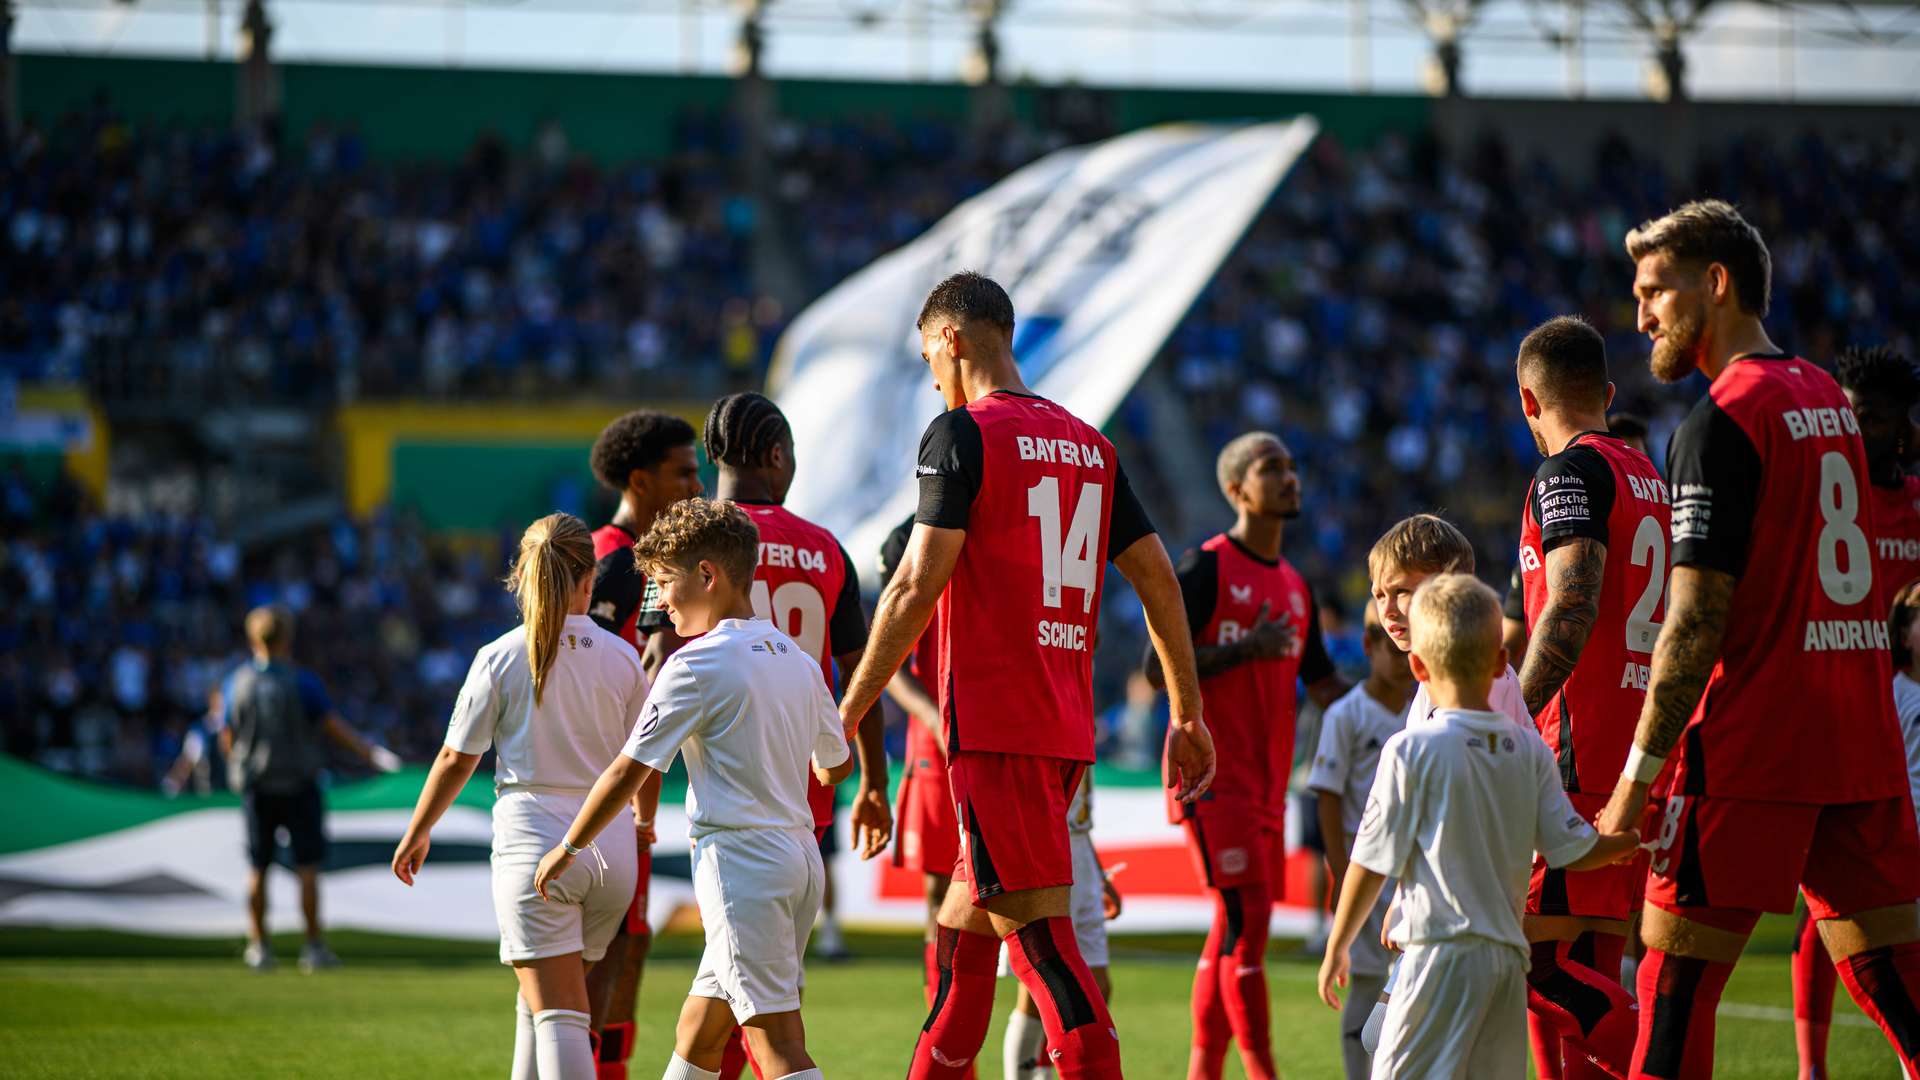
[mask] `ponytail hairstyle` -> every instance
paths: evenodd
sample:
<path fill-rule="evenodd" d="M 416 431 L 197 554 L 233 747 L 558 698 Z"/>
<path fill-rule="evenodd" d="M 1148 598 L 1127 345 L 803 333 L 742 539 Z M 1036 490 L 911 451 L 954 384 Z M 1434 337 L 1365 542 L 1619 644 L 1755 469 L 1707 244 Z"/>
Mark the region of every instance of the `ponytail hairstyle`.
<path fill-rule="evenodd" d="M 578 583 L 595 569 L 594 550 L 590 530 L 577 516 L 557 512 L 537 520 L 523 534 L 516 559 L 506 582 L 514 596 L 526 629 L 527 648 L 536 705 L 540 702 L 546 677 L 555 660 L 570 598 Z"/>

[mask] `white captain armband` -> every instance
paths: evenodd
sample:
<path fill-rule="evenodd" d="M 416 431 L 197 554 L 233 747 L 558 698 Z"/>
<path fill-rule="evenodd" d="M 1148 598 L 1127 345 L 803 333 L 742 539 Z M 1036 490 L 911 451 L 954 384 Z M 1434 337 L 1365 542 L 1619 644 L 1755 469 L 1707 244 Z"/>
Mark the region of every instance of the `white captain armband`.
<path fill-rule="evenodd" d="M 1658 776 L 1666 764 L 1667 757 L 1649 755 L 1637 744 L 1631 747 L 1622 775 L 1634 783 L 1645 785 L 1651 784 Z"/>

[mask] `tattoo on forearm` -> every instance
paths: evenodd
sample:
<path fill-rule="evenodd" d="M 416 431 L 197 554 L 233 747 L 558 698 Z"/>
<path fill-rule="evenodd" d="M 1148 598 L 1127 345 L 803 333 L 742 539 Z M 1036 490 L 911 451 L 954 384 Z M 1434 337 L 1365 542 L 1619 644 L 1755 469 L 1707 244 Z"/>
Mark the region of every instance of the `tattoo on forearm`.
<path fill-rule="evenodd" d="M 1576 666 L 1596 620 L 1605 567 L 1606 547 L 1596 539 L 1581 537 L 1556 547 L 1546 555 L 1549 594 L 1545 607 L 1532 630 L 1519 675 L 1523 697 L 1530 713 L 1537 715 L 1557 694 Z"/>
<path fill-rule="evenodd" d="M 1666 619 L 1654 649 L 1649 690 L 1634 742 L 1650 754 L 1665 756 L 1676 746 L 1697 705 L 1720 655 L 1735 578 L 1722 572 L 1694 567 L 1675 567 L 1672 574 Z"/>

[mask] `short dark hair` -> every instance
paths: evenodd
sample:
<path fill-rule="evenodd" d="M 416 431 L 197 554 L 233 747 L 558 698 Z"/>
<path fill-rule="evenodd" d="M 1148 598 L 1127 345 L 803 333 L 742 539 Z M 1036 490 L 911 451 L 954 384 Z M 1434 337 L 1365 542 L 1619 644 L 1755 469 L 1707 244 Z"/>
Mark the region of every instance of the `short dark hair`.
<path fill-rule="evenodd" d="M 673 449 L 694 443 L 696 435 L 691 425 L 679 417 L 652 410 L 638 410 L 621 416 L 607 425 L 596 439 L 590 455 L 591 468 L 601 484 L 616 492 L 625 491 L 632 471 L 653 468 L 661 463 Z"/>
<path fill-rule="evenodd" d="M 1770 308 L 1770 255 L 1761 234 L 1730 204 L 1722 200 L 1710 199 L 1690 202 L 1660 218 L 1644 222 L 1626 235 L 1625 244 L 1629 257 L 1636 261 L 1656 252 L 1666 252 L 1675 260 L 1703 270 L 1706 264 L 1719 263 L 1728 269 L 1741 310 L 1765 318 Z"/>
<path fill-rule="evenodd" d="M 976 321 L 990 324 L 1011 336 L 1015 325 L 1014 309 L 1008 294 L 997 282 L 975 271 L 961 271 L 946 278 L 929 293 L 915 326 L 923 328 L 932 320 L 943 318 L 954 320 L 963 326 Z"/>
<path fill-rule="evenodd" d="M 1920 397 L 1920 376 L 1909 359 L 1890 346 L 1881 345 L 1868 347 L 1851 347 L 1842 351 L 1836 359 L 1834 373 L 1836 379 L 1843 388 L 1864 397 L 1884 400 L 1900 410 L 1908 410 Z"/>
<path fill-rule="evenodd" d="M 1649 422 L 1642 416 L 1629 412 L 1612 413 L 1608 418 L 1609 433 L 1621 439 L 1646 439 L 1650 432 Z"/>
<path fill-rule="evenodd" d="M 790 424 L 776 404 L 757 392 L 742 392 L 720 398 L 712 406 L 705 420 L 703 438 L 707 458 L 716 464 L 736 468 L 766 465 L 773 449 L 791 437 Z"/>
<path fill-rule="evenodd" d="M 1604 340 L 1595 328 L 1577 316 L 1561 316 L 1549 320 L 1532 330 L 1523 340 L 1518 351 L 1517 368 L 1522 381 L 1532 383 L 1537 395 L 1547 397 L 1550 403 L 1569 403 L 1604 407 L 1608 377 Z"/>

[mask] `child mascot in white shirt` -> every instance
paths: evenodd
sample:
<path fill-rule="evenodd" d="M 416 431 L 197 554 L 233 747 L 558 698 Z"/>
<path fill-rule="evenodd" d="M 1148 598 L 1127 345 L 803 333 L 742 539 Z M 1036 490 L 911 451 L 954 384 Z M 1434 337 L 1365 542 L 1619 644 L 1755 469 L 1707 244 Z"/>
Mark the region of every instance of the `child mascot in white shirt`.
<path fill-rule="evenodd" d="M 655 583 L 677 634 L 690 639 L 663 667 L 627 743 L 596 783 L 567 832 L 537 868 L 535 888 L 549 898 L 569 879 L 577 857 L 620 814 L 651 773 L 666 771 L 679 753 L 686 756 L 694 886 L 705 925 L 706 948 L 677 1026 L 674 1053 L 664 1080 L 709 1080 L 716 1077 L 730 1033 L 739 1024 L 764 1075 L 775 1080 L 818 1080 L 822 1075 L 807 1051 L 800 1011 L 801 962 L 824 889 L 824 874 L 807 799 L 808 762 L 823 784 L 834 785 L 852 771 L 847 734 L 813 657 L 768 621 L 754 617 L 751 593 L 759 536 L 750 518 L 730 502 L 694 498 L 677 503 L 660 515 L 634 548 L 639 565 Z"/>
<path fill-rule="evenodd" d="M 1528 950 L 1520 912 L 1535 850 L 1553 865 L 1583 871 L 1631 856 L 1639 840 L 1631 833 L 1598 835 L 1564 797 L 1552 753 L 1534 730 L 1489 709 L 1489 691 L 1507 668 L 1497 596 L 1468 574 L 1448 573 L 1424 581 L 1412 598 L 1410 663 L 1435 707 L 1429 716 L 1415 712 L 1385 746 L 1355 844 L 1319 977 L 1321 999 L 1337 1011 L 1349 977 L 1351 948 L 1389 877 L 1400 882 L 1399 912 L 1389 936 L 1404 952 L 1372 1067 L 1375 1080 L 1399 1077 L 1523 1080 L 1527 1073 L 1526 981 Z"/>
<path fill-rule="evenodd" d="M 561 838 L 606 765 L 618 753 L 647 694 L 648 684 L 637 652 L 586 615 L 595 564 L 592 537 L 583 522 L 568 514 L 553 514 L 536 522 L 524 533 L 509 582 L 524 622 L 479 651 L 458 699 L 446 736 L 392 862 L 393 873 L 410 887 L 428 855 L 431 829 L 446 812 L 489 747 L 496 749 L 496 799 L 493 809 L 492 881 L 503 963 L 513 965 L 520 987 L 512 1079 L 594 1077 L 585 969 L 604 955 L 634 893 L 637 869 L 636 843 L 608 844 L 551 891 L 557 903 L 543 903 L 533 880 L 540 857 Z M 620 805 L 606 816 L 628 831 L 636 829 L 629 809 Z"/>

